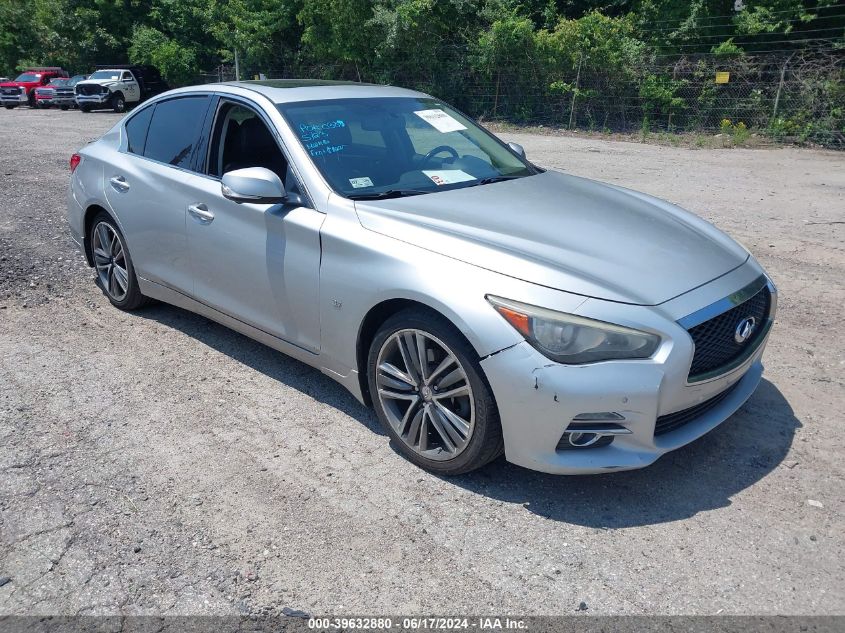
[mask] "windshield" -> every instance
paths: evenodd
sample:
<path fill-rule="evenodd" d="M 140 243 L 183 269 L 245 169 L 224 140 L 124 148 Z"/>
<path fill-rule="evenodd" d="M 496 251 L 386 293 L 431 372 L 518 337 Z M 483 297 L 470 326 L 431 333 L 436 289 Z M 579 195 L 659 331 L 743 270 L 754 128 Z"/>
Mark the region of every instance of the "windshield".
<path fill-rule="evenodd" d="M 36 82 L 40 80 L 42 74 L 32 73 L 23 73 L 16 78 L 15 81 L 24 83 L 27 82 Z"/>
<path fill-rule="evenodd" d="M 62 78 L 62 79 L 52 79 L 48 85 L 50 87 L 57 87 L 66 85 L 69 81 L 70 80 L 66 79 Z"/>
<path fill-rule="evenodd" d="M 440 101 L 429 98 L 367 98 L 296 102 L 277 106 L 295 132 L 317 168 L 336 191 L 349 198 L 372 198 L 380 195 L 410 195 L 483 184 L 491 180 L 524 177 L 538 172 L 533 167 L 472 121 Z"/>
<path fill-rule="evenodd" d="M 102 71 L 97 71 L 92 74 L 88 79 L 98 79 L 119 80 L 121 75 L 121 71 L 117 70 L 116 71 L 110 70 L 100 70 Z"/>

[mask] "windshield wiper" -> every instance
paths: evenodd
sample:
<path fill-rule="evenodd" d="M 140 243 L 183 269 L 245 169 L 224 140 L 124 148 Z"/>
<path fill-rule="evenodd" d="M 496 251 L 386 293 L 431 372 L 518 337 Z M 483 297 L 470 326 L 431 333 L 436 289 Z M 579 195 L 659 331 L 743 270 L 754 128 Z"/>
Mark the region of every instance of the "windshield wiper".
<path fill-rule="evenodd" d="M 495 176 L 481 179 L 473 184 L 480 185 L 484 185 L 502 181 L 513 180 L 518 179 L 523 177 L 521 176 Z"/>
<path fill-rule="evenodd" d="M 404 197 L 429 193 L 429 191 L 407 189 L 395 190 L 391 189 L 386 191 L 381 192 L 354 194 L 348 195 L 347 198 L 353 200 L 377 200 Z"/>

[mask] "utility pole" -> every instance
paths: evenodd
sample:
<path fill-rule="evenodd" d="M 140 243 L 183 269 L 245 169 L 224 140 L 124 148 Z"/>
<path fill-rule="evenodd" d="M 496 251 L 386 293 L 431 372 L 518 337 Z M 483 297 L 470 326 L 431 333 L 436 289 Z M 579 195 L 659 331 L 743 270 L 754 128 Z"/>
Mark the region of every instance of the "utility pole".
<path fill-rule="evenodd" d="M 239 60 L 238 51 L 236 47 L 234 51 L 235 71 L 236 81 L 240 81 L 240 75 Z"/>

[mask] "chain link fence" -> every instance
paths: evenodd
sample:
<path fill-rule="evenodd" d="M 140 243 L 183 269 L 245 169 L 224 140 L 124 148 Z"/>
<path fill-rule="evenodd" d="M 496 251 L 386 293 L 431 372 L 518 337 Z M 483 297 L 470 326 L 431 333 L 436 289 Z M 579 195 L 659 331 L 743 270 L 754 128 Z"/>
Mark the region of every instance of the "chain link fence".
<path fill-rule="evenodd" d="M 413 59 L 393 59 L 364 66 L 346 63 L 309 65 L 300 63 L 274 69 L 242 67 L 241 78 L 316 78 L 386 83 L 421 90 L 442 98 L 482 121 L 604 132 L 730 133 L 736 137 L 757 132 L 780 142 L 810 142 L 845 150 L 845 54 L 839 50 L 802 50 L 730 57 L 707 55 L 647 58 L 613 68 L 593 61 L 587 52 L 573 56 L 578 62 L 558 68 L 527 58 L 483 70 L 471 51 L 454 49 L 440 51 L 436 68 Z M 235 79 L 234 67 L 225 64 L 198 78 L 203 82 L 229 81 Z"/>

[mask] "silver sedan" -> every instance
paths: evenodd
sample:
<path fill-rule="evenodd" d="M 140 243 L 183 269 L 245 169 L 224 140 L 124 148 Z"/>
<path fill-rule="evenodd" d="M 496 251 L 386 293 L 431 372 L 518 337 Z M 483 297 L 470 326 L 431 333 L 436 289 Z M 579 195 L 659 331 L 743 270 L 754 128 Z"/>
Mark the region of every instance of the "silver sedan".
<path fill-rule="evenodd" d="M 709 431 L 729 417 L 751 396 L 762 376 L 761 358 L 775 314 L 777 297 L 773 284 L 747 250 L 700 218 L 648 195 L 540 168 L 527 161 L 521 146 L 503 143 L 446 103 L 422 93 L 390 87 L 311 81 L 259 81 L 185 88 L 165 93 L 139 107 L 71 159 L 68 224 L 107 298 L 119 309 L 134 310 L 155 299 L 195 311 L 320 369 L 373 408 L 397 447 L 413 462 L 436 473 L 457 474 L 478 468 L 502 454 L 513 463 L 550 473 L 577 474 L 640 468 Z"/>

